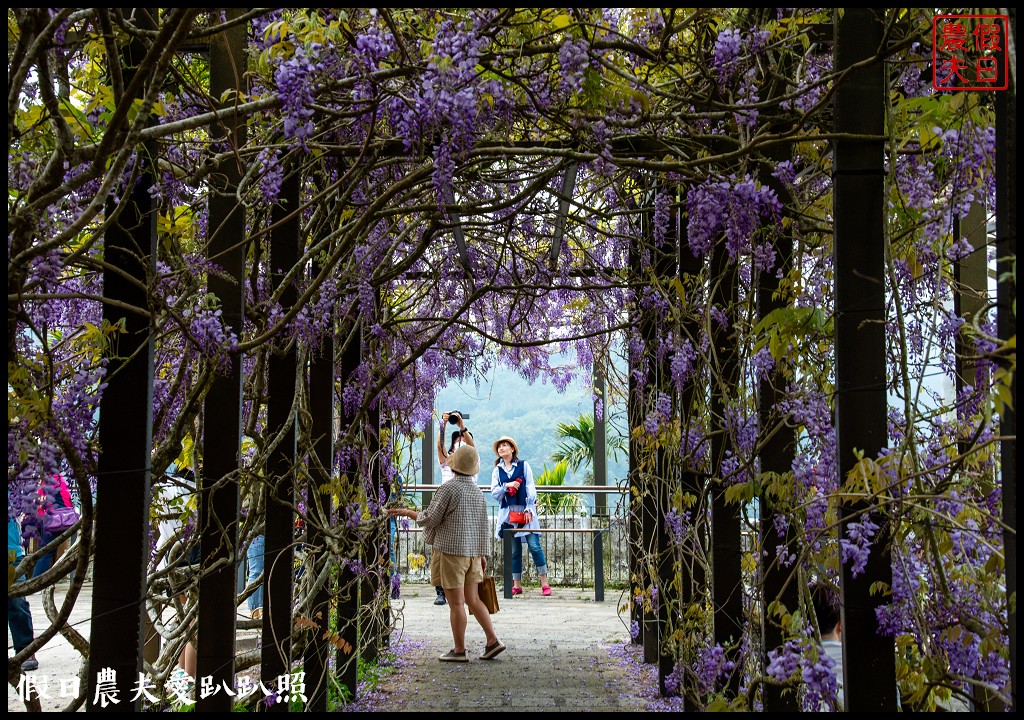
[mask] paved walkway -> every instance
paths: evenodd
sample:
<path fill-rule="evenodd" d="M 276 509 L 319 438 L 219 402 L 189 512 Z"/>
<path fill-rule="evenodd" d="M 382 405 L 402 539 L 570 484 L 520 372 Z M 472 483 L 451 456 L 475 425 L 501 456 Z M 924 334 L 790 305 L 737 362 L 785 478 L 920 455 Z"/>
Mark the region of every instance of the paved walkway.
<path fill-rule="evenodd" d="M 504 710 L 629 711 L 668 710 L 656 697 L 656 676 L 654 667 L 637 663 L 639 647 L 628 643 L 627 623 L 618 617 L 619 592 L 608 591 L 604 603 L 595 603 L 592 593 L 575 588 L 555 588 L 552 597 L 542 597 L 538 588 L 528 588 L 526 595 L 509 601 L 499 596 L 501 610 L 494 617 L 496 632 L 509 649 L 491 662 L 476 659 L 484 645 L 483 632 L 470 616 L 466 643 L 473 659 L 467 664 L 440 663 L 436 658 L 452 647 L 447 607 L 433 606 L 434 589 L 426 584 L 403 587 L 403 598 L 396 603 L 395 665 L 373 691 L 366 691 L 349 710 L 391 712 Z M 41 666 L 33 675 L 46 680 L 52 699 L 43 699 L 43 710 L 56 711 L 65 707 L 68 698 L 60 698 L 60 681 L 78 674 L 80 657 L 60 635 L 36 654 Z M 88 638 L 88 607 L 91 602 L 91 586 L 87 584 L 69 621 Z M 44 628 L 45 619 L 38 595 L 30 599 L 36 631 Z M 14 689 L 8 687 L 8 711 L 23 712 L 25 708 Z M 60 602 L 62 586 L 58 586 L 56 601 Z"/>
<path fill-rule="evenodd" d="M 496 632 L 508 649 L 491 662 L 476 659 L 485 644 L 483 632 L 470 616 L 466 637 L 471 661 L 466 664 L 441 663 L 436 658 L 452 647 L 447 607 L 433 606 L 434 592 L 431 587 L 413 586 L 404 591 L 396 637 L 397 668 L 376 693 L 368 693 L 353 709 L 400 711 L 474 711 L 483 710 L 532 712 L 557 709 L 567 711 L 640 711 L 656 709 L 656 671 L 634 662 L 639 646 L 628 646 L 628 626 L 617 615 L 618 592 L 609 591 L 604 602 L 598 603 L 577 588 L 555 588 L 551 597 L 542 597 L 538 588 L 528 588 L 525 595 L 509 601 L 499 595 L 500 611 L 493 616 Z"/>

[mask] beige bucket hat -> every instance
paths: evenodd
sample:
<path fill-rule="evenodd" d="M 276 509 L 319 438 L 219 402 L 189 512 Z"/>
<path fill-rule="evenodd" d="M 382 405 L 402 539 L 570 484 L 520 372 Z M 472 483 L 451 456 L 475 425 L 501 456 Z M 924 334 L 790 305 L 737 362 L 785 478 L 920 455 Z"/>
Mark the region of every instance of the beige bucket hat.
<path fill-rule="evenodd" d="M 479 473 L 479 454 L 474 447 L 467 445 L 462 445 L 448 458 L 447 465 L 453 472 L 463 475 L 471 476 Z"/>
<path fill-rule="evenodd" d="M 518 446 L 515 440 L 508 436 L 503 436 L 494 442 L 493 446 L 494 452 L 497 457 L 498 453 L 498 445 L 503 442 L 508 442 L 513 447 L 515 456 L 518 456 L 519 450 Z"/>

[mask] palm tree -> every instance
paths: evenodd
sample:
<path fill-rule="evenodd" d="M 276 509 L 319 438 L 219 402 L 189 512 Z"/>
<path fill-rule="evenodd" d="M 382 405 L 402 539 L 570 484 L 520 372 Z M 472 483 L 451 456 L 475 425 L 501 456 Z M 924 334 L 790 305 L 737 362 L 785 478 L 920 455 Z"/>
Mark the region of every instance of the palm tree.
<path fill-rule="evenodd" d="M 593 464 L 595 453 L 594 430 L 595 422 L 593 413 L 580 415 L 575 423 L 559 423 L 556 428 L 556 436 L 562 441 L 550 457 L 555 463 L 565 461 L 570 469 L 575 473 L 582 467 L 590 467 L 585 477 L 589 484 L 593 479 Z M 613 458 L 617 460 L 619 453 L 627 450 L 626 439 L 619 435 L 609 435 L 607 439 L 607 447 L 612 450 Z"/>
<path fill-rule="evenodd" d="M 582 498 L 578 495 L 571 493 L 539 493 L 537 501 L 538 510 L 543 514 L 553 515 L 558 514 L 569 514 L 579 512 L 582 504 Z M 567 461 L 556 462 L 555 468 L 550 468 L 545 464 L 542 471 L 535 479 L 537 486 L 564 486 L 567 467 Z"/>

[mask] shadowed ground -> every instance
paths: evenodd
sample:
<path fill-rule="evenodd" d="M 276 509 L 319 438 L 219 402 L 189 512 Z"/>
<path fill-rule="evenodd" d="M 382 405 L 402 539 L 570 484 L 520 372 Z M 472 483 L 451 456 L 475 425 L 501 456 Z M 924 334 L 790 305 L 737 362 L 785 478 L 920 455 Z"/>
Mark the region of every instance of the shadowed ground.
<path fill-rule="evenodd" d="M 467 630 L 467 645 L 471 659 L 467 664 L 440 663 L 436 658 L 452 647 L 447 606 L 433 606 L 434 588 L 426 584 L 403 586 L 402 598 L 395 603 L 396 622 L 394 640 L 389 657 L 395 658 L 374 690 L 362 688 L 359 700 L 348 711 L 474 711 L 479 710 L 654 711 L 671 709 L 668 702 L 656 698 L 656 672 L 653 666 L 638 663 L 639 647 L 628 643 L 628 628 L 616 611 L 622 600 L 619 591 L 607 590 L 605 603 L 595 603 L 592 593 L 575 588 L 554 588 L 553 596 L 543 597 L 536 586 L 528 587 L 525 595 L 509 601 L 499 596 L 501 610 L 494 617 L 496 632 L 509 649 L 491 662 L 477 659 L 484 646 L 484 634 L 471 616 Z M 60 635 L 37 653 L 41 668 L 31 674 L 46 685 L 51 697 L 41 699 L 44 712 L 62 710 L 69 700 L 60 696 L 61 681 L 78 674 L 80 657 Z M 69 622 L 88 638 L 88 609 L 91 603 L 91 584 L 86 585 Z M 37 594 L 29 599 L 37 632 L 44 628 L 46 620 Z M 8 687 L 8 711 L 24 713 L 24 705 L 13 688 Z M 239 631 L 239 648 L 252 646 L 256 631 Z M 66 583 L 57 587 L 56 600 L 60 603 Z"/>
<path fill-rule="evenodd" d="M 451 648 L 452 640 L 448 623 L 448 607 L 433 606 L 434 592 L 431 586 L 404 586 L 402 599 L 396 602 L 398 617 L 394 642 L 395 670 L 374 692 L 368 693 L 351 709 L 367 711 L 439 711 L 516 710 L 524 712 L 551 710 L 580 711 L 645 711 L 668 710 L 667 703 L 656 699 L 657 681 L 655 667 L 638 664 L 639 646 L 629 646 L 627 624 L 617 616 L 618 591 L 608 591 L 605 602 L 598 603 L 577 588 L 555 588 L 552 596 L 543 598 L 538 587 L 528 587 L 525 595 L 509 601 L 499 596 L 501 610 L 493 617 L 497 634 L 508 649 L 491 662 L 477 659 L 485 644 L 482 630 L 470 616 L 466 635 L 469 664 L 440 663 L 436 658 Z"/>

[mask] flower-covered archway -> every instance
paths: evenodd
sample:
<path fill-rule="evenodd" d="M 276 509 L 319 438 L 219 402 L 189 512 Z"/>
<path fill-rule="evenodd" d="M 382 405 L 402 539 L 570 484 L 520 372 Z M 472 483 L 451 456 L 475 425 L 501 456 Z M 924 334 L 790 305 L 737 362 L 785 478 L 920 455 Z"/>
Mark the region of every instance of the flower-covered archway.
<path fill-rule="evenodd" d="M 606 364 L 610 333 L 626 333 L 629 373 L 616 381 L 630 397 L 634 618 L 647 661 L 659 663 L 660 690 L 697 709 L 818 707 L 836 700 L 807 591 L 813 581 L 833 587 L 843 600 L 848 658 L 845 694 L 849 709 L 894 707 L 898 676 L 904 706 L 929 709 L 954 697 L 988 707 L 1011 702 L 1015 617 L 1006 600 L 1014 591 L 1015 521 L 1003 475 L 1014 464 L 1015 313 L 1004 299 L 1015 283 L 1015 244 L 1001 239 L 998 292 L 988 287 L 988 217 L 1015 177 L 996 148 L 995 120 L 1009 93 L 937 93 L 928 83 L 932 18 L 921 10 L 782 12 L 730 9 L 288 9 L 212 12 L 66 8 L 9 10 L 17 38 L 9 57 L 9 514 L 37 511 L 38 479 L 62 472 L 73 483 L 83 516 L 77 549 L 21 590 L 37 591 L 71 572 L 95 575 L 90 667 L 115 669 L 125 695 L 143 668 L 165 681 L 181 642 L 198 636 L 198 675 L 231 684 L 238 666 L 260 662 L 262 678 L 280 677 L 301 656 L 314 709 L 327 706 L 326 672 L 354 689 L 357 657 L 370 662 L 388 637 L 386 530 L 379 511 L 390 493 L 394 435 L 418 433 L 429 422 L 435 387 L 492 363 L 565 379 L 547 360 L 552 349 L 574 352 L 583 373 Z M 197 596 L 155 664 L 124 650 L 124 633 L 139 633 L 168 579 L 150 550 L 152 482 L 174 464 L 202 470 L 191 516 L 202 557 Z M 235 569 L 242 550 L 260 532 L 266 539 L 264 652 L 235 659 Z M 762 518 L 745 546 L 742 506 L 758 499 Z M 299 593 L 293 604 L 293 550 L 300 540 L 306 549 Z M 15 663 L 62 628 L 68 603 Z M 226 697 L 208 696 L 199 709 L 231 707 Z M 82 694 L 92 703 L 98 674 L 90 670 Z"/>

